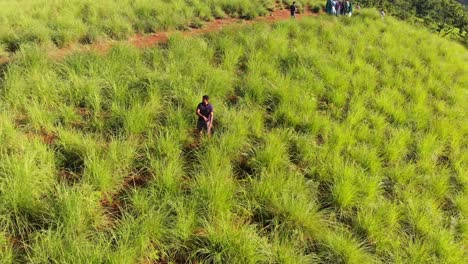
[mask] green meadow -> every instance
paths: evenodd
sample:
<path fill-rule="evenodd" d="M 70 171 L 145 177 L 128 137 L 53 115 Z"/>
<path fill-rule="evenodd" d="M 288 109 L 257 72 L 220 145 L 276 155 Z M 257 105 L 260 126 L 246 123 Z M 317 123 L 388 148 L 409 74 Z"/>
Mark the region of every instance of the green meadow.
<path fill-rule="evenodd" d="M 468 51 L 466 47 L 389 17 L 381 19 L 377 11 L 364 10 L 352 18 L 323 16 L 268 25 L 236 26 L 200 37 L 192 38 L 176 35 L 159 47 L 142 50 L 123 45 L 114 47 L 108 54 L 78 53 L 59 61 L 50 59 L 42 47 L 22 48 L 14 62 L 0 68 L 0 257 L 2 263 L 354 263 L 468 263 Z M 196 125 L 195 109 L 203 94 L 209 94 L 215 109 L 215 128 L 213 138 L 199 137 L 193 132 Z"/>
<path fill-rule="evenodd" d="M 239 17 L 248 19 L 267 14 L 278 6 L 291 4 L 292 0 L 175 0 L 80 0 L 0 0 L 0 55 L 17 52 L 22 47 L 34 44 L 61 47 L 76 43 L 88 44 L 105 39 L 125 39 L 136 33 L 151 33 L 171 29 L 187 29 L 191 27 L 202 27 L 204 22 L 217 18 L 232 17 Z M 318 0 L 303 0 L 297 2 L 301 8 Z"/>

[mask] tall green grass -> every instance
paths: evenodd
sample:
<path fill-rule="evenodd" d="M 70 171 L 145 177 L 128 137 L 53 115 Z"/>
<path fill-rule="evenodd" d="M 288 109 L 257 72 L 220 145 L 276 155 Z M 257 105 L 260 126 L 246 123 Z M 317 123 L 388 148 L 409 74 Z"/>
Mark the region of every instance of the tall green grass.
<path fill-rule="evenodd" d="M 126 46 L 117 46 L 107 55 L 80 52 L 55 63 L 40 47 L 23 49 L 18 60 L 2 70 L 0 125 L 0 255 L 2 262 L 63 263 L 466 263 L 468 256 L 467 196 L 468 140 L 467 114 L 468 56 L 467 48 L 390 18 L 382 20 L 376 12 L 365 10 L 352 19 L 329 17 L 229 29 L 197 38 L 174 36 L 163 46 L 142 51 Z M 195 107 L 203 94 L 210 94 L 215 108 L 216 125 L 212 138 L 199 138 L 193 129 L 196 125 Z"/>
<path fill-rule="evenodd" d="M 38 44 L 61 47 L 76 43 L 88 44 L 104 39 L 125 39 L 135 33 L 151 33 L 171 29 L 185 29 L 192 25 L 203 25 L 204 21 L 227 17 L 239 17 L 249 19 L 266 14 L 278 6 L 285 6 L 292 3 L 292 1 L 258 0 L 254 1 L 242 0 L 183 0 L 167 1 L 159 0 L 155 1 L 145 0 L 130 1 L 104 0 L 98 1 L 84 0 L 51 0 L 0 0 L 0 55 L 18 51 L 21 47 L 31 44 Z M 310 0 L 297 1 L 301 8 L 314 1 Z"/>

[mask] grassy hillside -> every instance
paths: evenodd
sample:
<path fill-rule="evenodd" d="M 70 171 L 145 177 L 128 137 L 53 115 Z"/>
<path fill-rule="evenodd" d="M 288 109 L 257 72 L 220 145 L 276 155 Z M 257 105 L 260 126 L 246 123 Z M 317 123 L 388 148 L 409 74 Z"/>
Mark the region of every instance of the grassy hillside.
<path fill-rule="evenodd" d="M 366 11 L 351 19 L 328 17 L 232 29 L 199 38 L 174 37 L 162 47 L 140 51 L 127 46 L 116 47 L 107 55 L 77 54 L 58 62 L 48 59 L 40 49 L 25 50 L 17 61 L 2 69 L 0 116 L 0 257 L 4 263 L 26 262 L 36 263 L 274 263 L 466 263 L 468 255 L 468 124 L 467 120 L 468 52 L 466 48 L 390 18 L 382 20 L 376 12 Z M 203 94 L 211 94 L 217 121 L 214 138 L 198 140 L 193 132 L 196 121 L 194 111 Z"/>
<path fill-rule="evenodd" d="M 147 33 L 176 28 L 185 28 L 192 24 L 199 26 L 202 22 L 216 18 L 230 16 L 250 18 L 266 14 L 269 9 L 275 8 L 277 1 L 285 5 L 293 2 L 289 0 L 280 1 L 272 0 L 174 0 L 169 1 L 161 0 L 70 0 L 0 0 L 0 53 L 14 52 L 26 44 L 37 44 L 63 46 L 75 42 L 88 43 L 104 38 L 123 39 L 135 33 Z M 301 5 L 310 4 L 312 0 L 297 1 Z"/>

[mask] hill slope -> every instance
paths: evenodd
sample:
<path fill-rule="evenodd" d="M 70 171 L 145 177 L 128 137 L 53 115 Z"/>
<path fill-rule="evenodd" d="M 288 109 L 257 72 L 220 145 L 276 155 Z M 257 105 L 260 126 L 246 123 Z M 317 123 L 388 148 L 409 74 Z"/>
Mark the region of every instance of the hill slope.
<path fill-rule="evenodd" d="M 172 37 L 168 43 L 158 48 L 140 51 L 130 47 L 116 47 L 109 55 L 76 54 L 60 62 L 52 62 L 38 49 L 25 50 L 22 58 L 2 70 L 0 128 L 0 257 L 4 262 L 113 263 L 192 262 L 223 263 L 463 263 L 467 261 L 468 227 L 468 179 L 467 72 L 468 52 L 466 48 L 389 18 L 382 21 L 376 12 L 366 11 L 351 19 L 330 17 L 228 30 L 199 38 Z M 217 121 L 214 138 L 198 140 L 192 131 L 195 124 L 194 109 L 203 94 L 211 94 Z"/>
<path fill-rule="evenodd" d="M 206 21 L 224 17 L 240 17 L 248 19 L 261 15 L 265 15 L 272 9 L 290 4 L 293 1 L 287 0 L 282 1 L 270 0 L 175 0 L 170 1 L 160 0 L 102 0 L 98 1 L 86 0 L 69 0 L 65 1 L 49 0 L 0 0 L 0 56 L 5 53 L 16 52 L 24 46 L 35 44 L 63 47 L 77 42 L 85 44 L 93 43 L 103 39 L 125 39 L 136 33 L 149 33 L 163 31 L 169 29 L 185 29 L 190 26 L 199 27 Z M 311 4 L 313 0 L 297 1 L 300 6 Z"/>

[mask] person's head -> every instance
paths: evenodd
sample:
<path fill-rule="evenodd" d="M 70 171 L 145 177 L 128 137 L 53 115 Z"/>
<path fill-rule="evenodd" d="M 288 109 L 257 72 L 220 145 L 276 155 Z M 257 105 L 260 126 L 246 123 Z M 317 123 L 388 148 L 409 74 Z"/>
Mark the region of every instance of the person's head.
<path fill-rule="evenodd" d="M 294 0 L 293 5 L 296 5 L 296 2 Z"/>
<path fill-rule="evenodd" d="M 204 95 L 202 98 L 202 102 L 205 104 L 208 104 L 209 103 L 209 99 L 210 99 L 208 95 Z"/>

